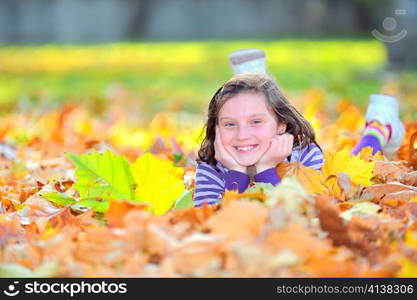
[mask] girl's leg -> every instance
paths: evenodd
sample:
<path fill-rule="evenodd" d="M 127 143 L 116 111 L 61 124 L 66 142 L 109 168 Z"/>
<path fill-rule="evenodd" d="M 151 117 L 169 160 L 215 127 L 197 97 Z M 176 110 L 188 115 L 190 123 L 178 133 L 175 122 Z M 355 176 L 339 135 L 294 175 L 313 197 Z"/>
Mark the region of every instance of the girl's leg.
<path fill-rule="evenodd" d="M 234 74 L 239 74 L 249 72 L 253 72 L 266 73 L 266 56 L 264 51 L 256 48 L 252 48 L 250 49 L 242 49 L 231 52 L 229 56 L 230 63 Z"/>
<path fill-rule="evenodd" d="M 391 158 L 402 144 L 404 136 L 404 127 L 399 117 L 399 107 L 398 102 L 394 97 L 383 94 L 372 94 L 370 98 L 370 103 L 367 110 L 366 117 L 366 126 L 362 137 L 358 144 L 353 148 L 352 153 L 355 155 L 359 153 L 364 147 L 371 147 L 373 150 L 373 155 L 379 151 L 383 153 L 387 158 Z"/>
<path fill-rule="evenodd" d="M 374 155 L 378 152 L 383 152 L 382 149 L 386 144 L 388 140 L 389 136 L 389 130 L 378 122 L 374 121 L 369 124 L 367 124 L 362 137 L 356 146 L 352 149 L 352 154 L 357 155 L 363 148 L 368 147 L 372 147 L 372 154 Z"/>

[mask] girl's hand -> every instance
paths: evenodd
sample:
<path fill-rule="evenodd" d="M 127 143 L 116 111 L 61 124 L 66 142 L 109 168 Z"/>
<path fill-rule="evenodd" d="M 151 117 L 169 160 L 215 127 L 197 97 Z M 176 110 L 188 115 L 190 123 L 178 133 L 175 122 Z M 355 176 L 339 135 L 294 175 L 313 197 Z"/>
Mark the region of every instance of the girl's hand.
<path fill-rule="evenodd" d="M 214 143 L 215 155 L 215 159 L 227 168 L 231 170 L 239 171 L 245 173 L 246 173 L 246 167 L 244 166 L 239 165 L 236 161 L 224 147 L 223 143 L 221 139 L 220 132 L 218 126 L 216 126 L 216 134 Z"/>
<path fill-rule="evenodd" d="M 288 156 L 292 153 L 293 144 L 294 136 L 288 133 L 285 133 L 281 135 L 276 135 L 272 137 L 270 146 L 268 149 L 255 165 L 256 167 L 256 172 L 259 173 L 270 168 L 274 168 L 280 163 Z"/>

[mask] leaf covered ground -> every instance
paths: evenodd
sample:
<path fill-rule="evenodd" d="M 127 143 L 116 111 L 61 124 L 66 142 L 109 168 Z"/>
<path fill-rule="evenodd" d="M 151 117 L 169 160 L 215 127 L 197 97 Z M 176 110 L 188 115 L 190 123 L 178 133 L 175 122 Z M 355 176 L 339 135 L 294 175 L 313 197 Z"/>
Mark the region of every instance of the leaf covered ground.
<path fill-rule="evenodd" d="M 107 46 L 108 53 L 97 56 L 98 47 L 61 49 L 57 55 L 55 47 L 0 50 L 0 55 L 13 59 L 0 59 L 1 82 L 6 83 L 0 86 L 0 277 L 301 277 L 337 276 L 337 277 L 410 277 L 417 274 L 417 125 L 414 111 L 417 90 L 403 83 L 412 81 L 389 79 L 382 88 L 373 83 L 367 87 L 364 86 L 367 74 L 358 75 L 357 70 L 369 68 L 375 71 L 384 60 L 380 45 L 363 43 L 373 51 L 335 51 L 349 47 L 323 44 L 318 52 L 314 43 L 305 42 L 308 64 L 301 60 L 298 71 L 288 74 L 300 45 L 264 43 L 257 47 L 270 48 L 272 68 L 277 70 L 287 63 L 282 74 L 277 71 L 278 82 L 284 82 L 284 88 L 294 84 L 302 91 L 290 91 L 289 97 L 316 129 L 317 139 L 325 152 L 326 162 L 321 173 L 301 166 L 299 163 L 281 164 L 276 170 L 284 180 L 276 187 L 257 183 L 244 193 L 226 192 L 220 205 L 192 208 L 192 192 L 195 185 L 195 161 L 205 108 L 198 114 L 182 111 L 186 101 L 197 103 L 197 107 L 206 107 L 208 96 L 221 81 L 215 70 L 220 56 L 223 60 L 228 51 L 240 45 L 236 42 L 217 55 L 209 56 L 211 44 L 187 44 L 171 58 L 164 56 L 170 44 L 159 46 L 158 51 L 149 46 Z M 399 97 L 407 132 L 397 156 L 390 160 L 380 155 L 372 156 L 370 149 L 364 149 L 358 157 L 350 156 L 350 150 L 360 138 L 365 105 L 359 105 L 354 95 L 366 92 L 387 91 Z M 103 96 L 97 93 L 122 73 L 108 75 L 119 68 L 141 69 L 132 73 L 139 83 L 138 94 L 117 80 L 106 89 Z M 358 68 L 348 73 L 366 77 L 347 82 L 347 76 L 337 77 L 344 72 L 331 64 L 343 57 L 346 64 Z M 331 78 L 324 87 L 312 88 L 314 82 L 304 83 L 305 78 Z M 328 68 L 329 72 L 320 76 L 310 76 L 319 65 Z M 213 57 L 203 73 L 193 73 L 208 57 Z M 70 101 L 63 104 L 52 102 L 58 94 Z M 147 63 L 136 56 L 143 51 L 149 54 Z M 296 73 L 303 69 L 306 77 L 299 78 Z M 333 56 L 322 54 L 331 47 Z M 157 98 L 167 99 L 165 107 Z M 203 85 L 202 82 L 211 82 L 213 86 Z M 339 95 L 350 94 L 349 100 Z M 151 116 L 148 123 L 142 116 Z M 105 66 L 99 70 L 94 63 Z"/>
<path fill-rule="evenodd" d="M 190 118 L 180 124 L 173 115 L 160 112 L 146 128 L 137 128 L 128 123 L 134 116 L 116 105 L 101 119 L 92 117 L 82 105 L 68 105 L 59 110 L 10 114 L 2 119 L 1 139 L 0 210 L 0 275 L 5 276 L 216 276 L 224 277 L 237 276 L 415 276 L 417 268 L 417 171 L 417 123 L 407 123 L 407 134 L 397 157 L 391 162 L 380 155 L 372 156 L 367 148 L 358 157 L 350 156 L 349 150 L 359 138 L 363 116 L 355 106 L 342 101 L 339 105 L 339 117 L 334 123 L 320 117 L 321 111 L 310 112 L 310 120 L 314 125 L 320 118 L 321 124 L 316 128 L 320 142 L 326 152 L 326 163 L 321 174 L 296 163 L 279 165 L 277 171 L 284 179 L 278 186 L 254 185 L 243 194 L 228 191 L 220 205 L 191 208 L 190 196 L 194 186 L 196 138 L 202 125 Z M 317 101 L 317 94 L 307 93 L 303 100 Z"/>

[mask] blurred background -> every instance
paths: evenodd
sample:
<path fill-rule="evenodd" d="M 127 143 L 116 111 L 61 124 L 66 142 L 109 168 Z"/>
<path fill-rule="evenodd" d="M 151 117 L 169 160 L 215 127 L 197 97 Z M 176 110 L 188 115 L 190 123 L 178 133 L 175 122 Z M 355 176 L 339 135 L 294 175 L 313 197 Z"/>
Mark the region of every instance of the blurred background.
<path fill-rule="evenodd" d="M 262 48 L 267 54 L 268 72 L 274 77 L 290 99 L 307 114 L 314 116 L 317 110 L 324 110 L 329 120 L 336 119 L 341 111 L 337 104 L 343 100 L 355 104 L 360 112 L 365 111 L 369 94 L 377 92 L 392 93 L 401 100 L 403 118 L 416 121 L 417 97 L 417 1 L 411 0 L 205 0 L 0 0 L 0 110 L 2 115 L 36 110 L 42 112 L 61 108 L 69 103 L 83 105 L 91 116 L 105 120 L 109 113 L 124 109 L 138 125 L 144 126 L 152 121 L 158 113 L 172 113 L 178 121 L 203 122 L 210 98 L 215 90 L 232 75 L 228 60 L 229 52 L 240 48 Z"/>

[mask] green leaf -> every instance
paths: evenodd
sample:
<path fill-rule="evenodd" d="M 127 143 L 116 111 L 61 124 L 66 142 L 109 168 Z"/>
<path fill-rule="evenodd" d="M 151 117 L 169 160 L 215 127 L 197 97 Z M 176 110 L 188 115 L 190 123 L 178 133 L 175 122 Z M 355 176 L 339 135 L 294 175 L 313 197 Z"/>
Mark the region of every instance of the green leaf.
<path fill-rule="evenodd" d="M 176 201 L 174 209 L 184 209 L 189 208 L 194 206 L 194 203 L 192 198 L 193 190 L 193 189 L 191 190 L 185 190 L 182 196 Z"/>
<path fill-rule="evenodd" d="M 85 199 L 78 201 L 75 208 L 82 206 L 90 208 L 92 208 L 94 211 L 103 213 L 107 212 L 107 211 L 109 207 L 109 201 L 107 201 L 96 199 Z"/>
<path fill-rule="evenodd" d="M 356 204 L 347 210 L 340 214 L 341 217 L 347 221 L 349 221 L 355 216 L 361 217 L 365 217 L 371 215 L 376 215 L 378 211 L 381 207 L 378 205 L 374 203 L 370 202 L 362 202 L 357 204 Z"/>
<path fill-rule="evenodd" d="M 183 153 L 179 153 L 179 154 L 174 153 L 173 155 L 174 159 L 174 165 L 177 166 L 178 166 L 178 164 L 184 157 Z"/>
<path fill-rule="evenodd" d="M 257 192 L 262 192 L 267 193 L 273 190 L 274 188 L 274 186 L 270 183 L 266 183 L 258 182 L 254 184 L 255 185 L 251 187 L 250 186 L 249 191 L 256 193 Z"/>
<path fill-rule="evenodd" d="M 68 206 L 73 204 L 76 203 L 76 199 L 75 199 L 64 193 L 52 192 L 54 193 L 46 193 L 41 196 L 52 202 L 59 205 L 64 206 Z"/>
<path fill-rule="evenodd" d="M 69 153 L 67 155 L 77 167 L 75 173 L 77 181 L 74 187 L 80 194 L 81 199 L 86 198 L 91 199 L 98 198 L 106 202 L 110 199 L 117 199 L 134 200 L 135 197 L 134 192 L 135 182 L 131 172 L 129 164 L 126 158 L 106 150 L 103 154 L 96 152 L 90 154 L 76 155 Z M 103 209 L 106 205 L 90 202 L 85 203 L 99 209 Z"/>

